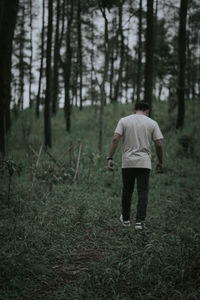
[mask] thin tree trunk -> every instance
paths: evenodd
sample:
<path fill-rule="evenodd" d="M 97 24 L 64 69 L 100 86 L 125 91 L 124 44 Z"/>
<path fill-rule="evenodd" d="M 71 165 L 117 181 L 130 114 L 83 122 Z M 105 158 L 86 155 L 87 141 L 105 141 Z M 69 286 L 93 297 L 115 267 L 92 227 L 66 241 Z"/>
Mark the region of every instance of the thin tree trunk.
<path fill-rule="evenodd" d="M 139 14 L 138 31 L 138 52 L 137 69 L 137 97 L 136 101 L 138 102 L 140 101 L 141 85 L 141 73 L 142 55 L 142 0 L 140 0 L 139 9 Z"/>
<path fill-rule="evenodd" d="M 185 75 L 186 55 L 186 24 L 187 14 L 188 0 L 181 0 L 180 7 L 179 31 L 178 40 L 178 80 L 177 87 L 178 107 L 178 112 L 177 119 L 176 128 L 182 128 L 184 124 L 185 110 Z"/>
<path fill-rule="evenodd" d="M 125 96 L 126 102 L 127 104 L 129 100 L 128 97 L 129 81 L 128 79 L 130 78 L 128 78 L 129 62 L 129 42 L 130 28 L 130 24 L 129 22 L 127 33 L 127 47 L 126 54 L 125 73 L 126 71 L 125 76 L 126 79 L 125 84 Z"/>
<path fill-rule="evenodd" d="M 71 69 L 72 52 L 71 45 L 71 34 L 73 18 L 73 0 L 71 0 L 70 3 L 71 4 L 70 11 L 68 18 L 67 26 L 66 41 L 66 53 L 65 68 L 64 72 L 65 82 L 65 108 L 64 106 L 65 111 L 66 125 L 66 130 L 69 132 L 71 128 L 71 112 L 70 93 L 70 89 Z"/>
<path fill-rule="evenodd" d="M 91 103 L 93 106 L 96 100 L 94 94 L 94 88 L 95 90 L 94 81 L 94 75 L 95 71 L 94 64 L 94 14 L 92 9 L 91 16 L 91 21 L 92 19 L 91 28 L 91 48 L 92 46 L 90 58 L 91 64 L 90 80 L 91 84 L 90 82 L 91 88 Z"/>
<path fill-rule="evenodd" d="M 44 56 L 44 42 L 45 24 L 45 0 L 43 0 L 42 9 L 42 26 L 41 43 L 41 52 L 40 69 L 39 76 L 38 91 L 36 101 L 36 117 L 39 117 L 40 96 L 41 92 L 41 86 L 43 74 Z"/>
<path fill-rule="evenodd" d="M 0 8 L 0 153 L 3 157 L 5 154 L 5 126 L 6 110 L 8 113 L 8 105 L 7 101 L 10 96 L 10 89 L 11 67 L 12 45 L 14 35 L 14 31 L 16 23 L 17 14 L 18 6 L 18 0 L 11 0 L 9 1 L 5 0 L 1 1 Z"/>
<path fill-rule="evenodd" d="M 124 56 L 124 39 L 122 23 L 123 19 L 123 1 L 120 0 L 119 5 L 118 11 L 119 15 L 119 32 L 118 30 L 120 37 L 120 64 L 118 74 L 118 79 L 115 86 L 115 90 L 114 99 L 117 101 L 118 98 L 121 98 L 122 90 L 122 76 L 123 72 Z"/>
<path fill-rule="evenodd" d="M 51 56 L 52 42 L 52 29 L 53 9 L 53 0 L 48 0 L 48 27 L 47 46 L 47 53 L 46 72 L 46 90 L 45 101 L 44 118 L 45 138 L 45 148 L 50 147 L 52 146 L 51 137 L 51 118 L 50 114 L 51 94 L 51 86 L 52 82 L 51 73 L 51 60 L 52 54 Z"/>
<path fill-rule="evenodd" d="M 24 57 L 25 31 L 24 23 L 25 15 L 25 2 L 24 0 L 21 8 L 22 10 L 22 15 L 21 19 L 20 28 L 21 32 L 20 33 L 20 40 L 19 59 L 19 88 L 20 86 L 19 93 L 18 106 L 18 110 L 23 110 L 24 104 L 24 78 L 25 74 L 24 65 Z"/>
<path fill-rule="evenodd" d="M 108 27 L 108 21 L 106 16 L 106 12 L 104 8 L 102 8 L 99 2 L 100 1 L 98 1 L 101 12 L 104 19 L 104 68 L 103 77 L 100 89 L 101 95 L 100 109 L 99 122 L 99 139 L 98 144 L 99 154 L 101 157 L 102 153 L 103 145 L 104 125 L 104 108 L 106 101 L 106 96 L 105 85 L 107 78 L 108 74 L 109 62 L 109 48 Z"/>
<path fill-rule="evenodd" d="M 186 94 L 187 92 L 187 97 L 188 101 L 190 99 L 191 91 L 191 62 L 192 64 L 191 57 L 190 42 L 190 38 L 188 34 L 187 38 L 186 47 L 186 53 L 187 69 L 186 77 L 187 83 L 187 89 Z M 190 27 L 190 24 L 187 25 Z"/>
<path fill-rule="evenodd" d="M 82 73 L 83 73 L 82 52 L 82 28 L 81 13 L 82 9 L 81 4 L 81 0 L 78 0 L 77 20 L 77 24 L 78 38 L 78 59 L 79 77 L 79 81 L 80 105 L 80 110 L 82 110 L 83 106 L 82 88 L 83 84 L 83 77 Z"/>
<path fill-rule="evenodd" d="M 110 84 L 110 90 L 109 95 L 111 96 L 109 96 L 111 103 L 115 102 L 115 100 L 113 96 L 113 86 L 114 70 L 114 60 L 115 62 L 114 53 L 114 48 L 112 51 L 110 63 L 110 80 L 109 78 Z"/>
<path fill-rule="evenodd" d="M 54 62 L 53 81 L 53 93 L 52 108 L 52 112 L 55 116 L 56 115 L 58 104 L 58 96 L 59 86 L 58 82 L 59 72 L 59 63 L 58 65 L 59 59 L 59 52 L 60 48 L 59 41 L 59 33 L 60 15 L 60 0 L 57 0 L 57 6 L 56 25 L 56 29 L 54 45 Z"/>
<path fill-rule="evenodd" d="M 153 80 L 153 48 L 154 44 L 153 37 L 154 28 L 153 11 L 153 5 L 154 1 L 152 0 L 148 0 L 147 5 L 147 23 L 146 42 L 146 55 L 145 74 L 145 88 L 144 101 L 148 103 L 150 108 L 150 112 L 151 112 L 152 106 L 152 100 Z"/>
<path fill-rule="evenodd" d="M 110 72 L 109 81 L 110 83 L 109 96 L 111 103 L 112 103 L 116 102 L 116 98 L 115 100 L 113 95 L 114 79 L 114 65 L 116 58 L 115 53 L 116 47 L 114 45 L 118 43 L 118 36 L 115 29 L 116 29 L 117 25 L 117 14 L 115 13 L 112 23 L 113 33 L 113 35 L 112 39 L 114 44 L 112 47 L 110 57 Z"/>
<path fill-rule="evenodd" d="M 32 0 L 29 1 L 30 9 L 30 54 L 29 71 L 29 108 L 33 107 L 32 106 L 32 69 L 33 53 L 33 41 L 32 43 L 33 37 L 33 24 L 32 7 Z"/>

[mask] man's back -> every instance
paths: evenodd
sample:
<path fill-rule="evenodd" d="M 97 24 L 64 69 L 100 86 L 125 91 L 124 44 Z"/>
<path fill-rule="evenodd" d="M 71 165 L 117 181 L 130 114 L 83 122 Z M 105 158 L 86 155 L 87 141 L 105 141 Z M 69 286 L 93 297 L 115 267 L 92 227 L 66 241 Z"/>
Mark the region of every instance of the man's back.
<path fill-rule="evenodd" d="M 123 147 L 122 164 L 122 168 L 146 168 L 151 169 L 151 149 L 152 141 L 158 140 L 163 138 L 162 134 L 157 123 L 153 120 L 145 115 L 141 114 L 134 114 L 121 119 L 120 120 L 114 132 L 123 136 Z"/>

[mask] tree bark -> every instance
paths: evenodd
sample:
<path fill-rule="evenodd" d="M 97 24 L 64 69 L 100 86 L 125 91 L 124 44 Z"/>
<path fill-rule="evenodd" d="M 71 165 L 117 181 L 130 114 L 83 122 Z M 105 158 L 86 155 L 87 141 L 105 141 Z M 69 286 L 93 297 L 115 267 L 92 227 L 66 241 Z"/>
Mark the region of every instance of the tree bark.
<path fill-rule="evenodd" d="M 59 86 L 58 82 L 59 72 L 59 63 L 58 65 L 59 59 L 59 52 L 60 48 L 59 41 L 59 33 L 60 15 L 60 0 L 57 0 L 57 6 L 56 25 L 56 29 L 54 45 L 54 61 L 53 80 L 53 93 L 52 108 L 52 112 L 55 116 L 56 115 L 58 104 L 58 96 Z"/>
<path fill-rule="evenodd" d="M 33 23 L 32 6 L 33 8 L 32 0 L 29 0 L 30 12 L 30 54 L 29 71 L 29 108 L 33 107 L 32 106 L 32 82 L 33 78 L 32 71 L 33 52 Z"/>
<path fill-rule="evenodd" d="M 50 114 L 51 94 L 51 86 L 52 82 L 51 65 L 51 60 L 52 54 L 51 56 L 52 44 L 52 29 L 53 9 L 53 0 L 48 0 L 48 27 L 47 46 L 47 53 L 46 72 L 46 90 L 45 101 L 44 118 L 45 138 L 45 148 L 50 147 L 52 146 L 51 137 L 51 118 Z"/>
<path fill-rule="evenodd" d="M 124 1 L 120 0 L 118 9 L 119 19 L 119 26 L 118 33 L 120 36 L 120 64 L 118 72 L 118 78 L 115 87 L 115 91 L 114 98 L 116 102 L 120 96 L 121 99 L 122 89 L 122 77 L 123 73 L 124 57 L 124 39 L 122 23 L 123 19 L 123 2 Z"/>
<path fill-rule="evenodd" d="M 16 22 L 18 6 L 18 0 L 11 0 L 9 1 L 5 0 L 1 1 L 0 8 L 0 152 L 3 157 L 5 154 L 5 128 L 6 112 L 8 112 L 10 108 L 8 104 L 10 97 L 10 91 L 11 69 L 12 43 L 13 42 L 14 32 Z"/>
<path fill-rule="evenodd" d="M 39 78 L 38 89 L 36 101 L 36 109 L 35 114 L 36 112 L 36 117 L 38 118 L 40 113 L 39 110 L 40 102 L 41 86 L 43 74 L 44 55 L 44 42 L 45 24 L 45 0 L 43 0 L 42 9 L 42 25 L 41 42 L 41 52 L 40 67 Z"/>
<path fill-rule="evenodd" d="M 101 98 L 100 103 L 99 125 L 99 136 L 98 145 L 99 153 L 100 157 L 102 155 L 103 145 L 104 125 L 104 107 L 106 103 L 106 96 L 105 85 L 107 78 L 108 74 L 110 50 L 109 44 L 108 29 L 108 20 L 106 14 L 105 8 L 102 8 L 99 1 L 98 1 L 101 12 L 104 19 L 104 67 L 103 78 L 100 87 Z"/>
<path fill-rule="evenodd" d="M 20 22 L 20 38 L 19 60 L 19 93 L 18 106 L 18 110 L 23 110 L 24 104 L 24 84 L 25 70 L 24 65 L 25 67 L 24 58 L 25 39 L 25 28 L 24 24 L 25 16 L 25 1 L 23 1 L 23 2 L 21 5 L 22 14 Z"/>
<path fill-rule="evenodd" d="M 71 45 L 71 36 L 73 17 L 74 8 L 73 4 L 73 0 L 71 0 L 70 3 L 70 12 L 68 18 L 67 26 L 66 41 L 66 57 L 64 66 L 65 70 L 64 69 L 65 85 L 65 104 L 64 111 L 65 109 L 66 126 L 66 130 L 69 132 L 71 128 L 71 112 L 70 89 L 71 69 L 72 52 Z"/>
<path fill-rule="evenodd" d="M 181 0 L 180 7 L 179 24 L 178 45 L 178 77 L 177 88 L 178 106 L 178 110 L 176 127 L 177 129 L 182 128 L 184 124 L 185 110 L 185 75 L 186 55 L 186 22 L 187 16 L 188 0 Z"/>
<path fill-rule="evenodd" d="M 144 101 L 148 103 L 150 108 L 150 113 L 152 109 L 152 100 L 153 80 L 153 49 L 154 45 L 153 36 L 154 29 L 153 10 L 153 5 L 154 1 L 152 0 L 148 0 L 147 5 L 147 22 L 146 41 L 146 55 L 145 74 L 145 88 Z"/>
<path fill-rule="evenodd" d="M 137 97 L 136 101 L 138 102 L 140 101 L 141 85 L 141 73 L 142 55 L 142 0 L 140 0 L 139 8 L 138 25 L 138 52 L 137 69 Z"/>
<path fill-rule="evenodd" d="M 83 84 L 83 71 L 82 54 L 82 28 L 81 13 L 82 9 L 81 4 L 81 0 L 78 0 L 77 20 L 77 24 L 78 38 L 78 59 L 79 77 L 79 88 L 80 106 L 80 110 L 82 110 L 83 106 L 82 88 Z"/>

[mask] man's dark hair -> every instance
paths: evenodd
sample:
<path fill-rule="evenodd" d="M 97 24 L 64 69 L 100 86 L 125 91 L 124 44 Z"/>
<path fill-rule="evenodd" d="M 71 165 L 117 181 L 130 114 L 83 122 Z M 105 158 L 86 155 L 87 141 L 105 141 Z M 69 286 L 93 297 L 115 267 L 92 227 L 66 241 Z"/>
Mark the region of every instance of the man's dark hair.
<path fill-rule="evenodd" d="M 138 111 L 138 110 L 143 111 L 149 110 L 149 104 L 144 102 L 139 102 L 135 104 L 135 110 Z"/>

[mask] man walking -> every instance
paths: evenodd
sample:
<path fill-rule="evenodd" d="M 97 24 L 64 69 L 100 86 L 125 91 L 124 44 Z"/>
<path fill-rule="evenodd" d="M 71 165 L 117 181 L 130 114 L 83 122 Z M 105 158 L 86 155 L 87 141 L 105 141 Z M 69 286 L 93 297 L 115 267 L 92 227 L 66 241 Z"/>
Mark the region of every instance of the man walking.
<path fill-rule="evenodd" d="M 143 229 L 146 216 L 146 212 L 148 200 L 149 178 L 151 167 L 151 148 L 152 142 L 154 142 L 158 159 L 158 163 L 156 167 L 158 171 L 162 172 L 163 155 L 162 142 L 163 136 L 158 125 L 155 121 L 148 117 L 149 113 L 149 104 L 141 102 L 135 104 L 134 114 L 120 119 L 115 130 L 111 143 L 108 158 L 107 157 L 109 170 L 114 170 L 114 165 L 113 156 L 121 136 L 123 137 L 122 166 L 122 179 L 123 183 L 122 198 L 122 214 L 119 219 L 124 227 L 128 227 L 131 225 L 130 220 L 131 200 L 134 188 L 135 181 L 137 181 L 137 185 L 138 199 L 137 208 L 135 229 Z"/>

